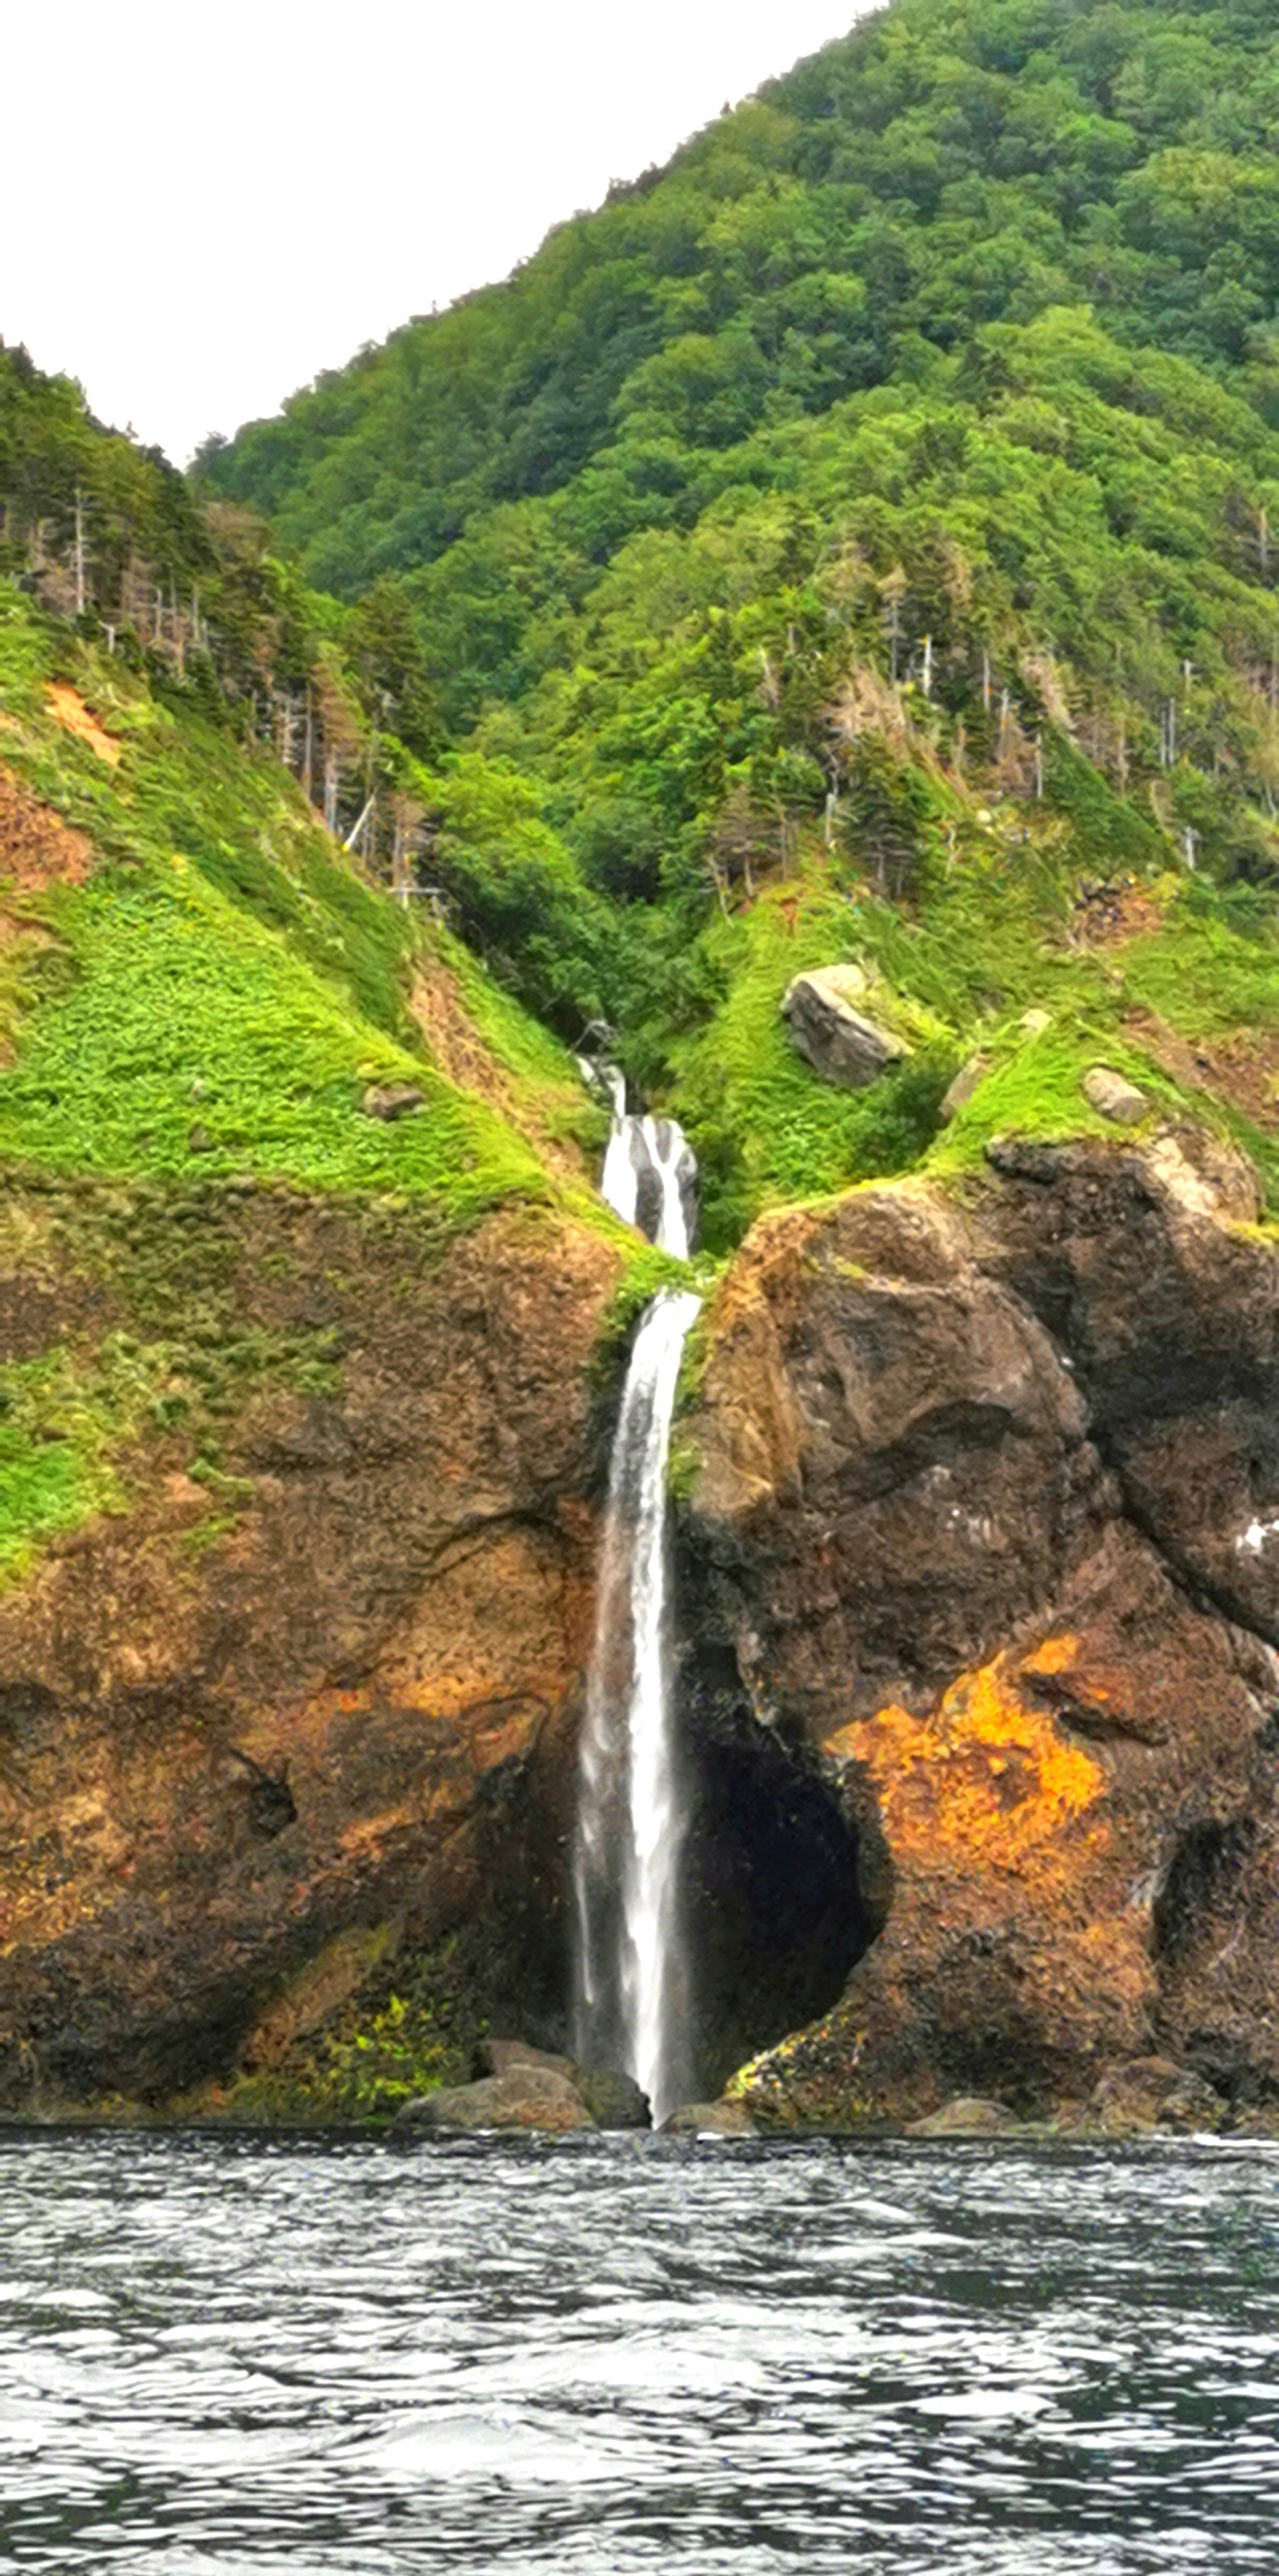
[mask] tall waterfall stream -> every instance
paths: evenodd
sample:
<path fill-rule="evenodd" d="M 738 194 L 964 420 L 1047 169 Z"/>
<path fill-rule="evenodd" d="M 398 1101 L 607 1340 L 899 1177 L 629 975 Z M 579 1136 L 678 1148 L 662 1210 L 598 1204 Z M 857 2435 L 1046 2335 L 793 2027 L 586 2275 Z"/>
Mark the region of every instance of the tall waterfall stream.
<path fill-rule="evenodd" d="M 576 2054 L 583 2063 L 625 2068 L 648 2096 L 655 2126 L 693 2089 L 687 1957 L 681 1926 L 680 1879 L 689 1800 L 672 1709 L 666 1476 L 671 1420 L 683 1344 L 700 1302 L 692 1293 L 668 1290 L 657 1295 L 642 1319 L 632 1350 L 614 1442 L 581 1757 L 574 1877 L 577 1913 Z M 613 1119 L 601 1187 L 609 1206 L 663 1249 L 686 1257 L 695 1164 L 683 1135 L 673 1122 L 626 1114 L 624 1078 L 610 1069 Z"/>

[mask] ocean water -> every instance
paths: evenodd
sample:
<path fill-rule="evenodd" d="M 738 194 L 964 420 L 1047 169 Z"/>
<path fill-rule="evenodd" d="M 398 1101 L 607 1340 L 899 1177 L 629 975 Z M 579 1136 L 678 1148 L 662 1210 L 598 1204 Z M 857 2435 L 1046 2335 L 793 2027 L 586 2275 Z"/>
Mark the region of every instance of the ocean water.
<path fill-rule="evenodd" d="M 421 2576 L 421 2571 L 685 2571 L 858 2570 L 864 2576 L 1097 2576 L 1279 2570 L 1279 2149 L 1200 2142 L 1110 2152 L 997 2145 L 603 2141 L 574 2144 L 250 2140 L 194 2134 L 8 2134 L 0 2142 L 0 2563 L 34 2571 L 147 2571 L 147 2576 Z"/>

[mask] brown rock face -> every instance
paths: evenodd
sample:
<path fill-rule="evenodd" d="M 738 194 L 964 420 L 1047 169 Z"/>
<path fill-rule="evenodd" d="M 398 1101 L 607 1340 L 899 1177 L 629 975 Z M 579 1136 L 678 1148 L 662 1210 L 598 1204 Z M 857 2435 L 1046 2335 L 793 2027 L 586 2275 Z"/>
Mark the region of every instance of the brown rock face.
<path fill-rule="evenodd" d="M 358 1979 L 368 1942 L 428 1944 L 480 1913 L 508 1936 L 532 2001 L 561 1984 L 562 1811 L 570 1797 L 574 1704 L 592 1617 L 595 1470 L 586 1373 L 616 1259 L 596 1238 L 552 1218 L 498 1217 L 440 1257 L 409 1212 L 371 1220 L 286 1195 L 248 1192 L 209 1205 L 197 1246 L 251 1350 L 321 1326 L 335 1355 L 328 1393 L 265 1384 L 227 1419 L 215 1492 L 185 1474 L 180 1437 L 138 1453 L 134 1506 L 64 1539 L 0 1606 L 0 2108 L 47 2107 L 113 2093 L 159 2100 L 269 2055 L 272 2030 L 291 2028 L 290 1985 L 308 1974 L 327 2009 Z M 49 1270 L 44 1324 L 74 1317 L 82 1286 Z"/>
<path fill-rule="evenodd" d="M 858 1827 L 880 1922 L 833 2013 L 759 2060 L 744 2085 L 750 2108 L 773 2121 L 926 2116 L 954 2094 L 990 2095 L 1017 2111 L 1087 2101 L 1105 2067 L 1163 2052 L 1242 2102 L 1279 2092 L 1279 2045 L 1269 2019 L 1279 1924 L 1279 1835 L 1273 1801 L 1279 1680 L 1279 1250 L 1231 1226 L 1231 1190 L 1166 1137 L 1157 1148 L 998 1148 L 1001 1169 L 964 1218 L 917 1184 L 864 1188 L 818 1212 L 789 1212 L 758 1225 L 720 1293 L 694 1432 L 702 1464 L 686 1526 L 688 1606 L 707 1656 L 732 1650 L 743 1691 L 774 1724 L 820 1745 Z"/>

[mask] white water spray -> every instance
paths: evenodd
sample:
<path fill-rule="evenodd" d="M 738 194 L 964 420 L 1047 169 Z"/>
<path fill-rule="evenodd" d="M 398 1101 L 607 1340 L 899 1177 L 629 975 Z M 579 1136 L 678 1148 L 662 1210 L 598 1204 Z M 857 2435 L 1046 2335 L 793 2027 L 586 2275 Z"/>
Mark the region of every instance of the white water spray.
<path fill-rule="evenodd" d="M 670 1430 L 682 1345 L 700 1301 L 689 1292 L 661 1292 L 642 1319 L 632 1352 L 614 1444 L 581 1758 L 575 1878 L 578 1926 L 576 2053 L 584 2063 L 625 2067 L 648 2095 L 655 2125 L 688 2093 L 692 2082 L 686 1952 L 681 1927 L 680 1876 L 689 1802 L 672 1709 L 666 1478 Z M 624 1078 L 607 1068 L 614 1115 L 601 1188 L 611 1207 L 664 1249 L 686 1256 L 695 1164 L 675 1123 L 626 1115 Z"/>

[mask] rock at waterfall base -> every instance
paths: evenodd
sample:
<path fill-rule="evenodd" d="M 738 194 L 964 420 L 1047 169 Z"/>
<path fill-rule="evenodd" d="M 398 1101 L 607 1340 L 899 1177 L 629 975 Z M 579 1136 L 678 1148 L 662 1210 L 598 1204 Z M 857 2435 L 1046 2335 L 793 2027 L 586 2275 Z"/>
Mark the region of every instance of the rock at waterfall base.
<path fill-rule="evenodd" d="M 571 2086 L 598 2126 L 605 2131 L 645 2130 L 651 2126 L 648 2098 L 629 2075 L 612 2069 L 582 2070 L 568 2057 L 551 2054 L 518 2039 L 484 2038 L 476 2048 L 476 2064 L 482 2076 L 497 2077 L 519 2070 L 538 2070 L 561 2077 Z"/>
<path fill-rule="evenodd" d="M 505 2072 L 462 2087 L 445 2088 L 407 2102 L 396 2115 L 395 2128 L 402 2132 L 521 2130 L 557 2134 L 595 2130 L 597 2124 L 571 2081 L 547 2069 L 523 2062 L 510 2065 Z"/>
<path fill-rule="evenodd" d="M 544 2051 L 523 2040 L 485 2036 L 476 2046 L 474 2062 L 478 2077 L 499 2077 L 516 2068 L 533 2068 L 557 2075 L 571 2084 L 575 2084 L 577 2071 L 572 2060 L 566 2056 Z"/>
<path fill-rule="evenodd" d="M 1119 2134 L 1156 2128 L 1184 2131 L 1215 2131 L 1223 2122 L 1227 2106 L 1211 2086 L 1193 2072 L 1165 2058 L 1154 2056 L 1129 2060 L 1106 2072 L 1095 2088 L 1088 2104 L 1088 2120 L 1107 2131 Z"/>
<path fill-rule="evenodd" d="M 905 1045 L 854 1005 L 865 999 L 867 979 L 859 967 L 847 965 L 803 973 L 792 980 L 780 1004 L 793 1046 L 822 1079 L 840 1088 L 866 1088 L 879 1074 L 909 1053 Z"/>
<path fill-rule="evenodd" d="M 907 2134 L 927 2138 L 978 2137 L 999 2134 L 1016 2125 L 1010 2113 L 1000 2103 L 981 2096 L 956 2096 L 944 2103 L 934 2112 L 909 2124 Z"/>
<path fill-rule="evenodd" d="M 666 2136 L 708 2135 L 734 2137 L 756 2135 L 756 2125 L 745 2105 L 735 2101 L 718 2101 L 680 2105 L 661 2125 L 660 2134 Z"/>
<path fill-rule="evenodd" d="M 647 2130 L 651 2125 L 650 2105 L 647 2096 L 629 2075 L 611 2070 L 579 2071 L 575 2079 L 578 2091 L 599 2127 L 606 2131 Z"/>

